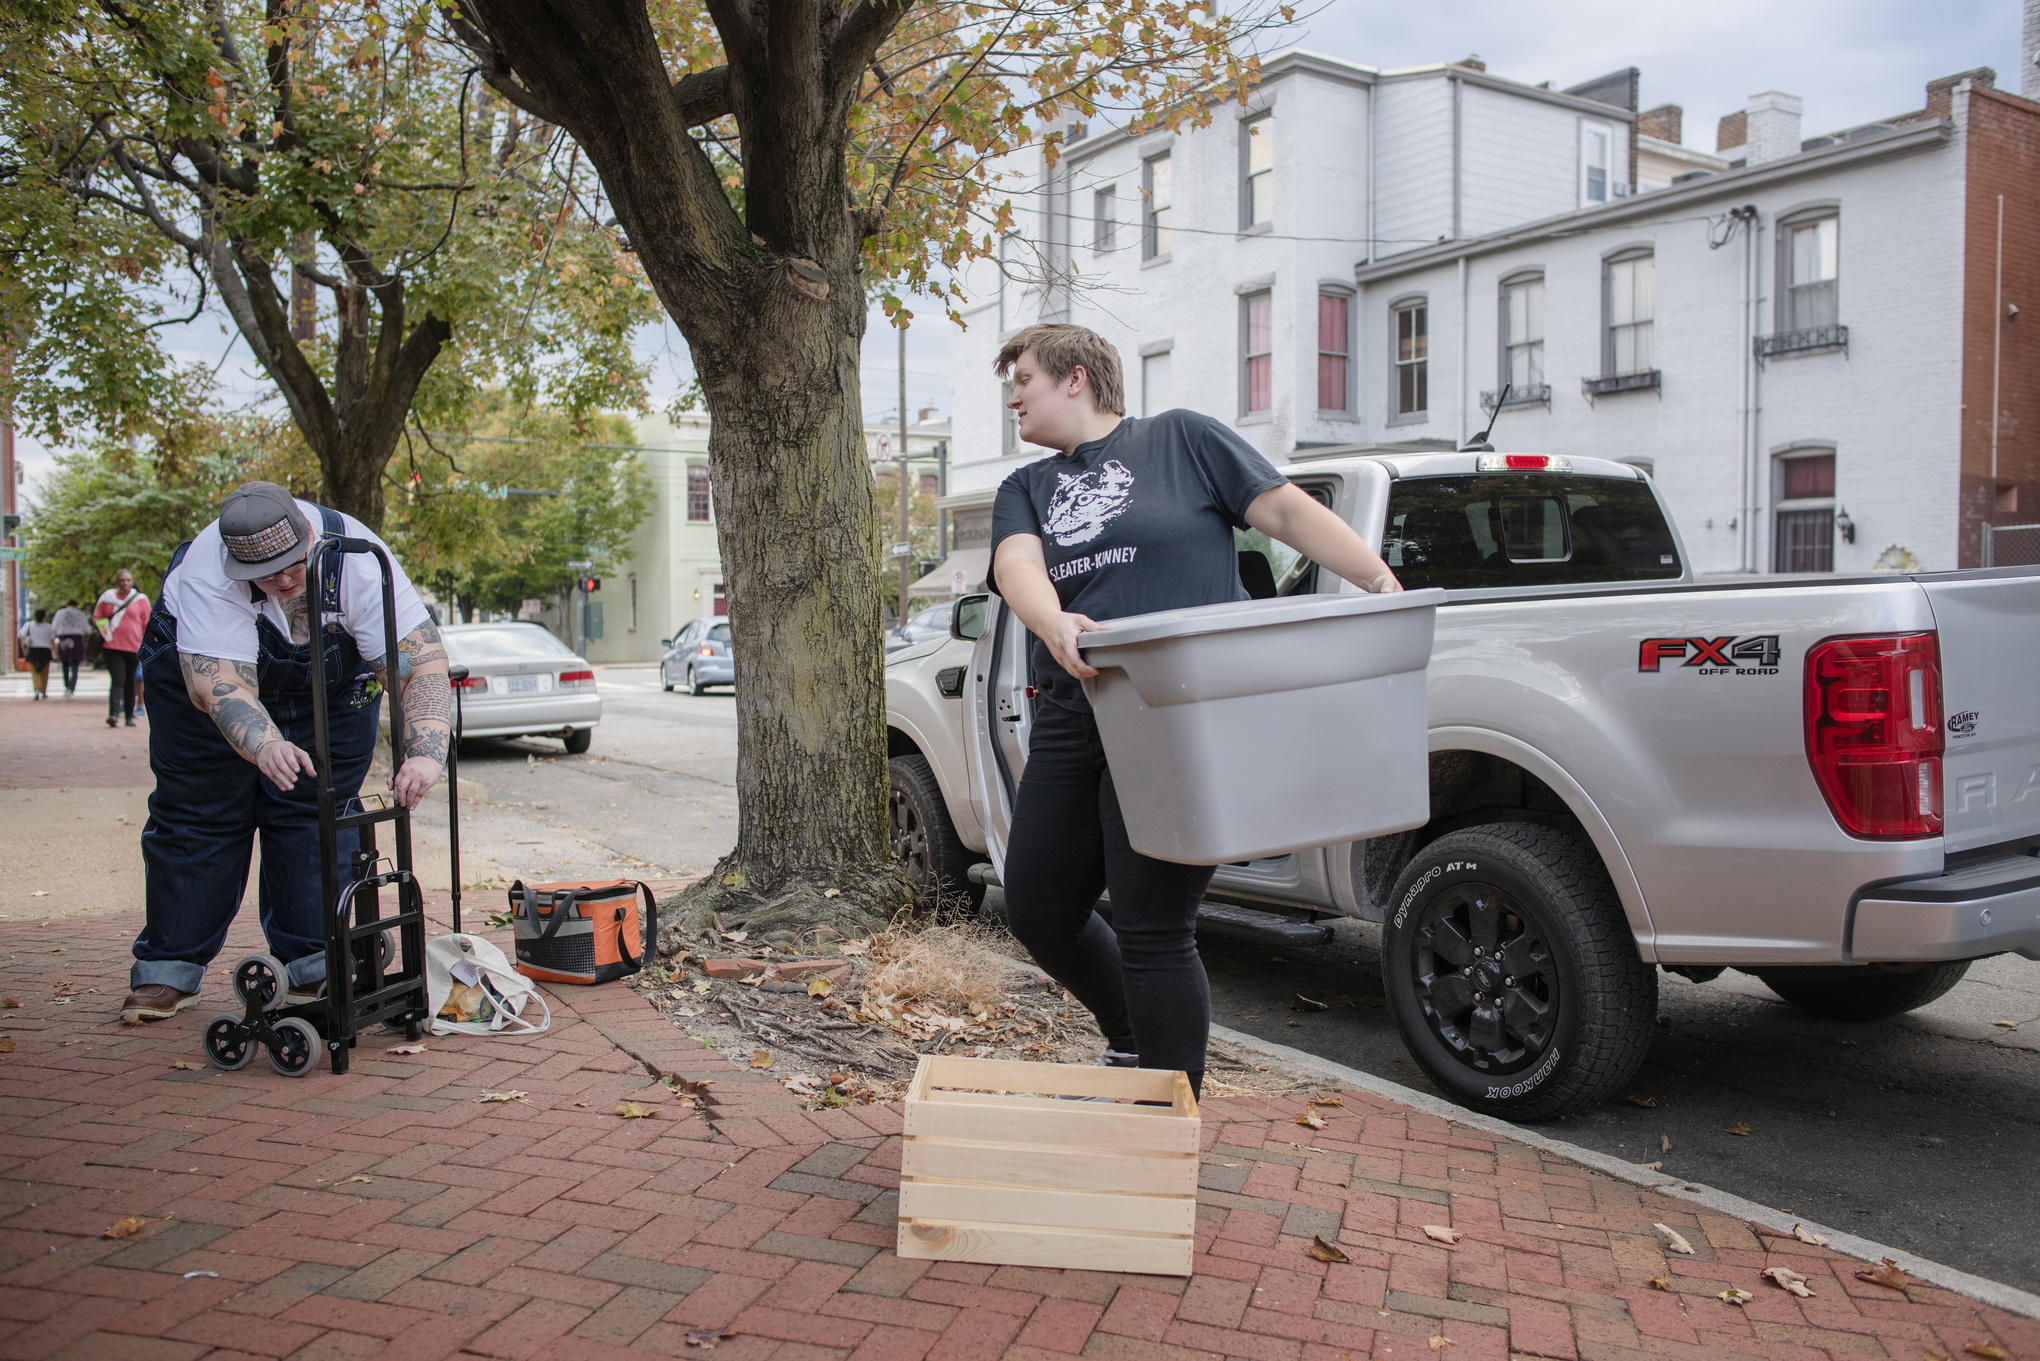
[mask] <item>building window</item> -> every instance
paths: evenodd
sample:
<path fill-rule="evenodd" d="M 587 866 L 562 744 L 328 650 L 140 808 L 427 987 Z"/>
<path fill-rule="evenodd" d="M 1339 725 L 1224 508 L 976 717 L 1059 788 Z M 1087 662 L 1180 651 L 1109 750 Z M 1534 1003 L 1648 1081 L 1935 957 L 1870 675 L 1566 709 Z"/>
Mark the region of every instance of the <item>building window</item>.
<path fill-rule="evenodd" d="M 1142 415 L 1151 417 L 1171 408 L 1172 402 L 1170 379 L 1171 375 L 1171 352 L 1163 351 L 1159 353 L 1144 356 L 1141 361 L 1142 383 Z"/>
<path fill-rule="evenodd" d="M 923 473 L 918 476 L 917 490 L 916 495 L 928 498 L 933 498 L 939 495 L 939 479 L 936 473 Z"/>
<path fill-rule="evenodd" d="M 1838 218 L 1830 216 L 1813 221 L 1789 225 L 1785 228 L 1786 314 L 1780 331 L 1793 332 L 1835 325 L 1838 321 Z"/>
<path fill-rule="evenodd" d="M 1350 365 L 1350 346 L 1349 342 L 1351 299 L 1342 292 L 1320 292 L 1318 300 L 1318 383 L 1317 406 L 1320 411 L 1343 413 L 1350 411 L 1349 383 Z"/>
<path fill-rule="evenodd" d="M 1172 248 L 1171 218 L 1173 194 L 1171 157 L 1165 154 L 1145 161 L 1143 168 L 1143 259 L 1153 259 L 1168 255 Z"/>
<path fill-rule="evenodd" d="M 1116 184 L 1098 189 L 1093 193 L 1093 232 L 1092 247 L 1095 252 L 1103 253 L 1113 250 L 1116 245 Z"/>
<path fill-rule="evenodd" d="M 1272 118 L 1264 116 L 1242 124 L 1242 161 L 1241 226 L 1245 228 L 1272 222 L 1274 202 Z"/>
<path fill-rule="evenodd" d="M 1392 312 L 1394 328 L 1394 384 L 1391 419 L 1423 416 L 1428 410 L 1428 362 L 1427 305 L 1421 300 L 1394 307 Z"/>
<path fill-rule="evenodd" d="M 1242 368 L 1242 413 L 1266 412 L 1272 405 L 1272 294 L 1264 291 L 1241 298 Z"/>
<path fill-rule="evenodd" d="M 687 466 L 687 520 L 694 523 L 705 523 L 711 520 L 712 506 L 709 468 L 704 464 L 695 463 Z"/>
<path fill-rule="evenodd" d="M 1584 124 L 1582 130 L 1581 153 L 1582 176 L 1581 195 L 1583 204 L 1606 202 L 1610 198 L 1612 134 L 1609 128 L 1602 124 Z"/>
<path fill-rule="evenodd" d="M 1510 390 L 1513 400 L 1532 398 L 1545 382 L 1544 363 L 1544 278 L 1540 275 L 1508 281 L 1503 285 L 1501 302 L 1503 348 L 1501 382 Z"/>
<path fill-rule="evenodd" d="M 1786 454 L 1776 459 L 1775 502 L 1774 570 L 1783 573 L 1832 572 L 1835 517 L 1836 461 L 1832 451 Z"/>
<path fill-rule="evenodd" d="M 1640 254 L 1608 262 L 1605 279 L 1605 314 L 1607 318 L 1603 373 L 1607 376 L 1647 372 L 1653 368 L 1654 285 L 1654 255 Z"/>
<path fill-rule="evenodd" d="M 628 606 L 629 616 L 628 631 L 635 632 L 638 627 L 638 580 L 633 572 L 628 578 Z"/>

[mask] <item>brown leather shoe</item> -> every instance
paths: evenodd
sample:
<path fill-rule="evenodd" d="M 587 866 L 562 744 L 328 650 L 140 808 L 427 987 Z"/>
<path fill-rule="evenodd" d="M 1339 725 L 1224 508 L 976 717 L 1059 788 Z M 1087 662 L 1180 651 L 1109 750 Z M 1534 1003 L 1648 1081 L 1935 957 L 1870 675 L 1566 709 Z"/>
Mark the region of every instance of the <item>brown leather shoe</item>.
<path fill-rule="evenodd" d="M 180 1011 L 195 1005 L 198 1000 L 198 993 L 183 994 L 170 985 L 144 985 L 134 989 L 123 1001 L 120 1020 L 131 1024 L 171 1018 Z"/>

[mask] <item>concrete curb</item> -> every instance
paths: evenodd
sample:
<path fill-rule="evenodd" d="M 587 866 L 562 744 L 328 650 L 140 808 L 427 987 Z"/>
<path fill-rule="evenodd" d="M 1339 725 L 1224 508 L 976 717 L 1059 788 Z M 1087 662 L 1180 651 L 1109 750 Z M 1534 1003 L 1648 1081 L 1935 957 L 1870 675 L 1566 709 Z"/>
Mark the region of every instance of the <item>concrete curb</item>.
<path fill-rule="evenodd" d="M 1688 1182 L 1489 1116 L 1482 1115 L 1425 1092 L 1286 1046 L 1214 1024 L 1210 1035 L 1240 1050 L 1254 1053 L 1345 1087 L 1367 1092 L 1472 1129 L 1526 1144 L 1609 1176 L 1735 1217 L 1785 1229 L 1796 1221 L 1827 1237 L 1832 1248 L 1871 1263 L 1889 1257 L 1909 1274 L 2010 1313 L 2040 1319 L 2040 1296 L 1942 1264 L 1906 1251 L 1801 1218 L 1715 1188 Z"/>

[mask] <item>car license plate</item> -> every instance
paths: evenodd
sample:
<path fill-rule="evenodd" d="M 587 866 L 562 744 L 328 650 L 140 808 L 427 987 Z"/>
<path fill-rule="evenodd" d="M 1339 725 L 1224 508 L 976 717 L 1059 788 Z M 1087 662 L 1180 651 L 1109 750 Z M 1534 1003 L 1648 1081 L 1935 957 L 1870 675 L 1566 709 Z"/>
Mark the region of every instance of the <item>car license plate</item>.
<path fill-rule="evenodd" d="M 541 682 L 549 678 L 535 675 L 514 675 L 505 678 L 506 684 L 506 692 L 512 694 L 537 693 L 543 688 Z"/>

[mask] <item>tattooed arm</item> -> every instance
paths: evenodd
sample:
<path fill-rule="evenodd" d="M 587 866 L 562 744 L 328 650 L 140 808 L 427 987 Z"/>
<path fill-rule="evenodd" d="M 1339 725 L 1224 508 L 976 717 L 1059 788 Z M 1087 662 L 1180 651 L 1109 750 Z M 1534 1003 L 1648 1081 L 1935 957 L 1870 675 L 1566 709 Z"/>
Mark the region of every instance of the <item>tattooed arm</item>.
<path fill-rule="evenodd" d="M 285 739 L 259 698 L 257 669 L 254 663 L 232 661 L 196 654 L 178 654 L 189 696 L 197 707 L 211 715 L 228 743 L 284 792 L 294 787 L 299 774 L 316 775 L 310 755 Z"/>
<path fill-rule="evenodd" d="M 406 758 L 390 782 L 398 800 L 407 808 L 415 808 L 436 784 L 446 762 L 452 738 L 452 699 L 448 675 L 449 662 L 437 627 L 428 617 L 399 641 L 397 669 L 404 716 L 403 750 Z M 377 671 L 387 687 L 387 670 L 377 663 Z"/>

